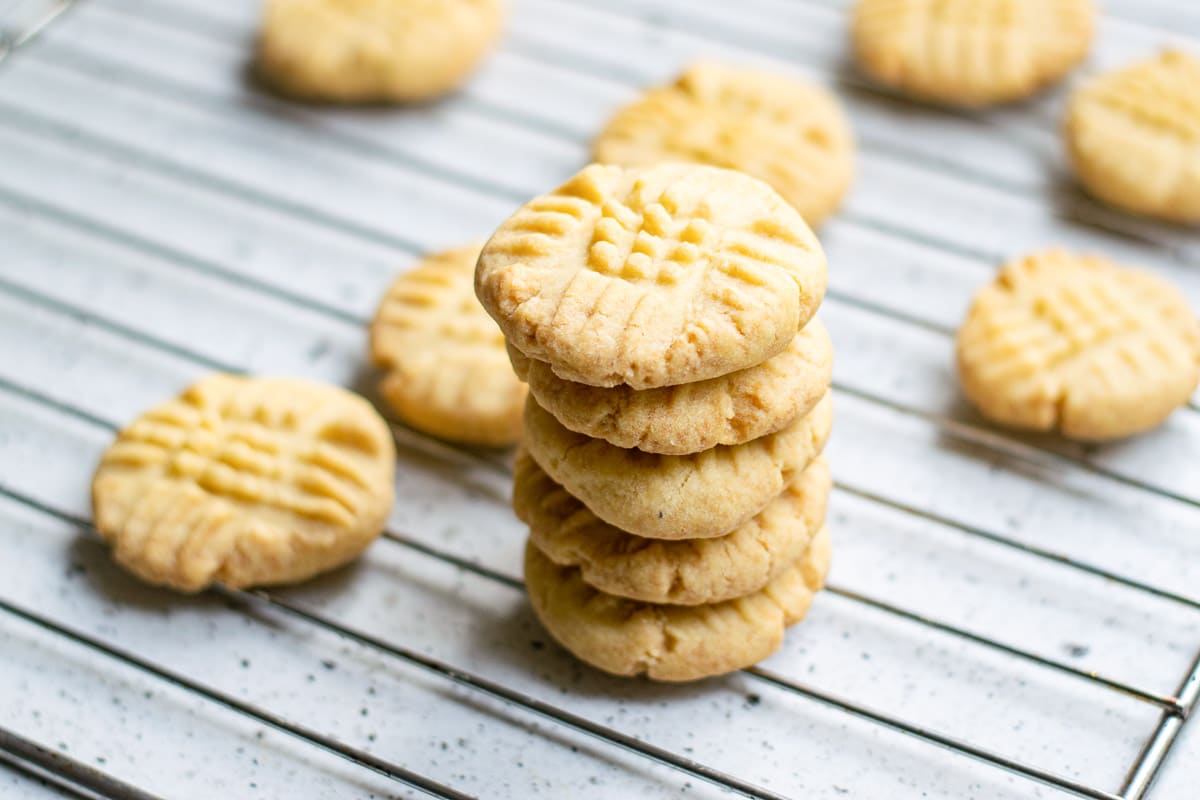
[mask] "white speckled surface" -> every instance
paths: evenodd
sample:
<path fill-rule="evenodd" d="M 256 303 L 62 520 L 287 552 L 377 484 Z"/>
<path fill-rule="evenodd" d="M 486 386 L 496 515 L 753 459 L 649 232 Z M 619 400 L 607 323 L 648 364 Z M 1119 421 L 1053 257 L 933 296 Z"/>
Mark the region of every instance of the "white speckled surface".
<path fill-rule="evenodd" d="M 7 771 L 7 767 L 0 766 L 0 790 L 4 797 L 14 800 L 57 800 L 67 795 L 52 783 L 43 779 L 13 771 Z"/>
<path fill-rule="evenodd" d="M 829 451 L 840 487 L 832 501 L 836 586 L 1075 668 L 1155 692 L 1173 693 L 1200 650 L 1200 610 L 1065 566 L 1003 543 L 1041 548 L 1196 599 L 1200 582 L 1200 410 L 1183 409 L 1157 432 L 1117 446 L 1080 449 L 1049 439 L 981 442 L 954 385 L 949 331 L 1000 258 L 1052 243 L 1097 249 L 1166 274 L 1200 307 L 1200 237 L 1098 209 L 1067 184 L 1054 130 L 1060 92 L 987 114 L 950 114 L 889 99 L 848 83 L 841 0 L 744 0 L 736 4 L 679 0 L 515 0 L 504 46 L 462 93 L 437 105 L 401 110 L 313 110 L 264 98 L 243 80 L 258 8 L 244 0 L 89 0 L 0 67 L 0 553 L 0 599 L 471 795 L 506 798 L 714 796 L 721 790 L 261 605 L 172 596 L 136 585 L 70 517 L 87 517 L 89 472 L 115 426 L 214 367 L 285 373 L 364 385 L 363 321 L 391 276 L 425 250 L 482 236 L 524 198 L 555 184 L 585 162 L 589 137 L 615 106 L 698 55 L 757 61 L 841 85 L 861 144 L 858 182 L 844 212 L 820 232 L 831 261 L 831 296 L 821 312 L 837 344 L 837 430 Z M 802 798 L 1022 798 L 1066 795 L 740 674 L 681 688 L 612 679 L 576 664 L 541 633 L 517 588 L 391 541 L 380 541 L 358 565 L 281 595 L 383 641 L 401 645 L 783 794 Z M 1151 704 L 829 592 L 766 667 L 802 685 L 1114 793 L 1160 717 Z M 424 796 L 89 648 L 0 612 L 0 726 L 165 798 Z M 507 508 L 508 479 L 500 462 L 429 445 L 403 434 L 392 530 L 426 546 L 517 579 L 524 533 Z M 1200 15 L 1180 0 L 1110 0 L 1091 71 L 1174 41 L 1200 51 Z M 1200 794 L 1200 741 L 1193 727 L 1183 734 L 1150 797 L 1189 800 Z M 42 798 L 58 792 L 0 766 L 0 796 Z M 1046 454 L 1054 450 L 1161 491 L 1157 494 Z"/>

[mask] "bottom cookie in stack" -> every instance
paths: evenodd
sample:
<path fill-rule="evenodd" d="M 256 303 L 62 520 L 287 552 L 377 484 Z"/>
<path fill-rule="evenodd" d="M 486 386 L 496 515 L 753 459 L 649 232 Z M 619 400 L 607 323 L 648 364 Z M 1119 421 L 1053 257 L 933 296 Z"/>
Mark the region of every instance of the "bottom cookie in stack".
<path fill-rule="evenodd" d="M 780 647 L 785 628 L 803 619 L 815 593 L 823 587 L 831 556 L 830 539 L 823 522 L 832 479 L 825 459 L 819 457 L 756 516 L 727 535 L 701 539 L 650 539 L 629 534 L 603 521 L 545 474 L 523 450 L 517 457 L 513 508 L 531 528 L 525 563 L 526 581 L 534 610 L 548 631 L 575 656 L 616 675 L 645 675 L 661 681 L 687 681 L 734 671 L 764 659 Z"/>

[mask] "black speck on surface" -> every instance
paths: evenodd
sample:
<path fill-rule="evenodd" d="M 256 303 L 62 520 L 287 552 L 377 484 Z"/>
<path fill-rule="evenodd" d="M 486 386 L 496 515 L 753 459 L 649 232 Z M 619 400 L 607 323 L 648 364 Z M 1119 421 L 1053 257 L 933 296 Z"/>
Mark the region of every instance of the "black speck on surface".
<path fill-rule="evenodd" d="M 335 670 L 337 666 L 336 662 L 329 660 L 322 660 L 321 664 L 325 669 L 330 671 Z"/>
<path fill-rule="evenodd" d="M 242 659 L 240 663 L 242 668 L 246 669 L 250 667 L 250 661 L 247 659 Z"/>
<path fill-rule="evenodd" d="M 330 343 L 326 338 L 321 338 L 314 343 L 307 351 L 307 357 L 310 362 L 314 362 L 318 360 L 328 352 L 330 348 Z"/>
<path fill-rule="evenodd" d="M 659 511 L 658 513 L 658 517 L 659 519 L 663 519 L 664 518 L 664 514 L 663 511 Z"/>
<path fill-rule="evenodd" d="M 531 640 L 530 643 L 531 648 L 535 650 L 542 650 L 545 644 L 543 641 L 537 640 Z"/>
<path fill-rule="evenodd" d="M 750 706 L 758 706 L 761 702 L 761 696 L 757 694 L 753 693 L 746 695 L 746 703 Z"/>
<path fill-rule="evenodd" d="M 1090 651 L 1089 647 L 1085 645 L 1073 643 L 1065 643 L 1064 648 L 1068 655 L 1073 658 L 1082 658 L 1088 655 Z"/>

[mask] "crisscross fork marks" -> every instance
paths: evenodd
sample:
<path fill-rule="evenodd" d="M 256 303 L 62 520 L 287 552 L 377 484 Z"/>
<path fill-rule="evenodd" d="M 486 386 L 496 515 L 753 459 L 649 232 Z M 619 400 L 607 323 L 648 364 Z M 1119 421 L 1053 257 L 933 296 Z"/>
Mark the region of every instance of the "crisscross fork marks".
<path fill-rule="evenodd" d="M 592 192 L 572 191 L 570 182 L 555 193 L 537 198 L 518 211 L 488 244 L 489 250 L 499 255 L 514 258 L 533 258 L 549 256 L 553 253 L 556 241 L 570 236 L 589 222 L 595 213 L 595 205 L 603 198 Z"/>
<path fill-rule="evenodd" d="M 1157 58 L 1140 64 L 1099 81 L 1089 90 L 1095 102 L 1116 112 L 1123 114 L 1152 129 L 1189 143 L 1200 142 L 1200 61 L 1178 51 L 1166 51 Z"/>
<path fill-rule="evenodd" d="M 466 346 L 479 345 L 492 348 L 503 345 L 503 336 L 474 296 L 473 285 L 474 258 L 463 256 L 468 252 L 477 255 L 481 245 L 472 245 L 429 257 L 418 267 L 398 278 L 389 288 L 377 312 L 374 324 L 380 335 L 386 335 L 388 330 L 426 332 Z"/>
<path fill-rule="evenodd" d="M 960 27 L 973 27 L 978 26 L 1000 28 L 1010 26 L 1016 19 L 1016 0 L 933 0 L 930 4 L 929 21 L 939 24 Z"/>
<path fill-rule="evenodd" d="M 236 503 L 264 506 L 303 517 L 341 525 L 352 525 L 361 507 L 360 495 L 370 484 L 355 463 L 328 442 L 311 441 L 308 435 L 291 430 L 271 430 L 258 421 L 206 416 L 193 427 L 184 427 L 180 418 L 141 419 L 123 432 L 105 459 L 105 466 L 121 466 L 133 469 L 156 467 L 164 478 L 196 485 L 209 495 Z"/>
<path fill-rule="evenodd" d="M 986 105 L 1019 99 L 1057 79 L 1085 56 L 1091 40 L 1093 19 L 1092 0 L 860 0 L 854 23 L 855 46 L 861 65 L 881 81 L 929 99 L 963 105 Z"/>
<path fill-rule="evenodd" d="M 599 162 L 636 166 L 668 161 L 696 163 L 741 171 L 767 181 L 790 201 L 810 223 L 820 222 L 835 208 L 853 176 L 852 134 L 836 99 L 822 89 L 788 76 L 702 61 L 689 67 L 671 84 L 652 89 L 613 116 L 594 144 L 594 155 Z"/>
<path fill-rule="evenodd" d="M 703 267 L 703 254 L 711 229 L 708 208 L 702 199 L 685 210 L 681 208 L 681 200 L 669 190 L 648 203 L 636 185 L 624 204 L 608 197 L 601 205 L 601 218 L 596 222 L 588 251 L 587 267 L 595 272 L 634 283 L 647 282 L 670 286 L 678 284 L 689 270 Z"/>
<path fill-rule="evenodd" d="M 811 147 L 825 153 L 834 147 L 831 119 L 822 119 L 826 111 L 823 104 L 796 102 L 802 94 L 801 85 L 778 77 L 729 70 L 713 65 L 699 65 L 686 72 L 674 85 L 680 94 L 663 92 L 663 99 L 676 98 L 676 102 L 665 102 L 661 105 L 672 124 L 664 124 L 664 142 L 667 147 L 692 154 L 701 162 L 734 168 L 763 160 L 765 146 L 768 153 L 787 153 L 785 161 L 800 158 L 816 166 Z M 816 101 L 817 92 L 804 87 Z"/>
<path fill-rule="evenodd" d="M 117 561 L 149 582 L 194 592 L 217 580 L 230 586 L 286 583 L 306 578 L 352 559 L 377 536 L 393 500 L 394 448 L 386 424 L 365 401 L 339 388 L 293 379 L 213 375 L 193 385 L 179 396 L 152 409 L 121 431 L 104 455 L 91 483 L 96 529 L 112 544 Z"/>
<path fill-rule="evenodd" d="M 743 231 L 726 231 L 713 259 L 713 268 L 740 284 L 758 287 L 767 285 L 764 274 L 767 269 L 787 270 L 787 265 L 810 252 L 809 244 L 794 231 L 767 219 L 760 219 Z M 727 290 L 721 297 L 729 305 L 737 305 Z"/>
<path fill-rule="evenodd" d="M 1148 273 L 1121 268 L 1102 259 L 1049 250 L 1006 265 L 995 283 L 979 293 L 958 336 L 958 362 L 965 392 L 988 416 L 1006 424 L 1038 430 L 1058 428 L 1073 438 L 1100 440 L 1129 435 L 1157 425 L 1189 397 L 1200 377 L 1200 327 L 1186 301 L 1174 288 Z"/>
<path fill-rule="evenodd" d="M 1042 340 L 1047 356 L 1042 369 L 1053 370 L 1126 334 L 1146 329 L 1146 319 L 1131 306 L 1115 296 L 1110 285 L 1097 281 L 1077 285 L 1060 283 L 1050 286 L 1039 294 L 1030 307 L 1031 321 L 1041 322 L 1045 331 Z"/>

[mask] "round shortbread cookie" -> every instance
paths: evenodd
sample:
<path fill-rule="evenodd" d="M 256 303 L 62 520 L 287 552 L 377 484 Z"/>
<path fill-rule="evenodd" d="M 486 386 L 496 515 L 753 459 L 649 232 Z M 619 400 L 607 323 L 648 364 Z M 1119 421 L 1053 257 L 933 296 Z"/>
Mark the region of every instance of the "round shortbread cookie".
<path fill-rule="evenodd" d="M 1076 174 L 1088 191 L 1110 204 L 1132 212 L 1178 222 L 1200 223 L 1200 60 L 1178 51 L 1168 51 L 1156 57 L 1095 79 L 1075 92 L 1070 99 L 1065 126 L 1066 142 Z"/>
<path fill-rule="evenodd" d="M 258 45 L 257 72 L 267 82 L 282 93 L 305 99 L 346 103 L 425 100 L 455 89 L 473 71 L 500 35 L 503 15 L 502 0 L 268 0 Z"/>
<path fill-rule="evenodd" d="M 555 481 L 585 504 L 597 517 L 627 532 L 653 539 L 697 539 L 725 535 L 752 519 L 821 453 L 832 428 L 832 397 L 828 395 L 809 413 L 778 432 L 740 445 L 716 447 L 693 455 L 669 456 L 622 448 L 567 430 L 531 398 L 527 402 L 525 447 L 541 468 Z"/>
<path fill-rule="evenodd" d="M 660 681 L 687 681 L 723 674 L 753 665 L 775 652 L 781 646 L 785 628 L 803 620 L 817 591 L 823 588 L 831 558 L 831 542 L 827 529 L 820 530 L 805 555 L 756 593 L 719 603 L 690 606 L 650 604 L 614 596 L 595 589 L 583 580 L 578 569 L 557 565 L 530 543 L 526 547 L 525 578 L 531 603 L 542 624 L 559 643 L 578 658 L 609 673 L 625 676 L 644 675 Z"/>
<path fill-rule="evenodd" d="M 473 284 L 475 264 L 481 244 L 451 250 L 427 258 L 414 269 L 396 278 L 381 302 L 369 331 L 372 361 L 387 372 L 381 384 L 381 393 L 398 416 L 409 425 L 439 437 L 463 443 L 493 446 L 510 445 L 520 438 L 526 389 L 509 364 L 502 333 L 475 298 Z"/>
<path fill-rule="evenodd" d="M 810 226 L 816 226 L 838 207 L 852 180 L 854 144 L 850 126 L 838 100 L 826 90 L 784 75 L 706 63 L 692 66 L 670 85 L 653 89 L 615 114 L 594 144 L 594 157 L 597 162 L 627 166 L 643 166 L 665 161 L 691 162 L 738 170 L 766 181 L 798 210 Z"/>
<path fill-rule="evenodd" d="M 627 385 L 644 389 L 708 379 L 750 367 L 784 350 L 817 309 L 826 288 L 826 262 L 818 242 L 797 211 L 764 182 L 740 173 L 700 165 L 666 164 L 640 169 L 592 164 L 556 190 L 530 202 L 499 227 L 480 255 L 476 278 L 477 295 L 513 345 L 530 358 L 547 362 L 561 378 L 595 386 Z"/>
<path fill-rule="evenodd" d="M 1051 250 L 1005 264 L 996 280 L 979 292 L 957 337 L 958 369 L 966 395 L 987 416 L 1005 425 L 1036 430 L 1057 429 L 1070 438 L 1102 441 L 1135 433 L 1160 424 L 1175 408 L 1187 402 L 1200 379 L 1200 325 L 1180 292 L 1150 273 L 1118 267 L 1105 259 Z"/>
<path fill-rule="evenodd" d="M 507 351 L 517 375 L 528 383 L 535 400 L 567 429 L 622 447 L 670 455 L 697 453 L 719 445 L 736 445 L 773 433 L 810 411 L 827 392 L 832 380 L 833 349 L 827 331 L 816 317 L 801 330 L 787 350 L 753 367 L 706 381 L 638 391 L 625 386 L 602 388 L 566 381 L 556 376 L 547 364 L 529 359 L 511 346 Z"/>
<path fill-rule="evenodd" d="M 924 99 L 956 105 L 978 106 L 1018 100 L 1061 78 L 1087 55 L 1093 34 L 1094 12 L 1092 0 L 859 0 L 853 14 L 852 33 L 857 60 L 862 69 L 880 82 Z"/>
<path fill-rule="evenodd" d="M 518 517 L 530 526 L 530 541 L 557 565 L 579 567 L 584 582 L 606 593 L 646 602 L 685 605 L 720 602 L 756 592 L 800 558 L 824 523 L 832 481 L 827 461 L 820 456 L 754 518 L 724 537 L 668 541 L 642 538 L 624 532 L 595 517 L 583 504 L 555 482 L 522 450 L 516 459 L 513 506 Z"/>
<path fill-rule="evenodd" d="M 195 592 L 217 582 L 232 588 L 298 582 L 354 559 L 381 533 L 393 501 L 394 447 L 387 425 L 364 399 L 339 388 L 299 380 L 213 375 L 193 385 L 176 398 L 153 408 L 120 432 L 103 456 L 91 484 L 95 524 L 119 563 L 148 582 Z"/>

